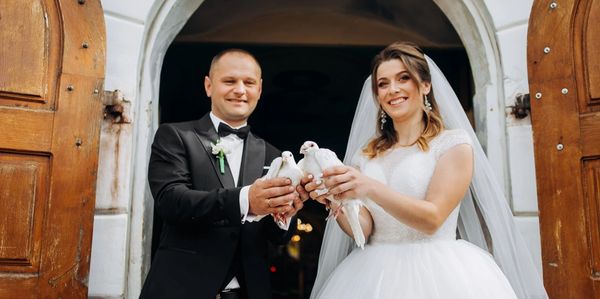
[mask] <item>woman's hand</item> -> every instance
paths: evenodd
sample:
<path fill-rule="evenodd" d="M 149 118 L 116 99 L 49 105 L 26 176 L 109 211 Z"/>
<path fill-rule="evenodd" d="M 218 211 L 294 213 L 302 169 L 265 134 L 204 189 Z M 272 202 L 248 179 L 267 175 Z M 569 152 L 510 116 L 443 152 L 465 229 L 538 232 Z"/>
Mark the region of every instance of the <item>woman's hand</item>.
<path fill-rule="evenodd" d="M 304 185 L 304 189 L 308 192 L 310 197 L 318 202 L 327 206 L 330 202 L 326 199 L 327 193 L 323 194 L 322 194 L 317 190 L 321 190 L 326 188 L 324 184 L 323 185 L 323 180 L 320 180 L 312 177 L 312 175 L 309 175 L 310 180 L 311 179 L 308 183 Z"/>
<path fill-rule="evenodd" d="M 326 169 L 323 173 L 324 184 L 329 190 L 328 194 L 333 195 L 335 199 L 341 200 L 346 199 L 364 198 L 369 197 L 370 192 L 372 191 L 377 182 L 369 177 L 364 175 L 356 168 L 343 165 L 345 166 L 337 166 Z"/>

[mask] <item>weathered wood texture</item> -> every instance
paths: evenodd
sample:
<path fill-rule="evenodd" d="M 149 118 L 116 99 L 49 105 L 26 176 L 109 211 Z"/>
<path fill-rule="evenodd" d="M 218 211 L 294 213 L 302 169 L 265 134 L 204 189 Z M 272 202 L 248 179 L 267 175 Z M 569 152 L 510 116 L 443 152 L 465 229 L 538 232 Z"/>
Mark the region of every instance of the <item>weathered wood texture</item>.
<path fill-rule="evenodd" d="M 530 18 L 528 37 L 528 70 L 531 99 L 538 197 L 542 245 L 542 256 L 545 285 L 551 298 L 600 298 L 600 233 L 599 229 L 600 183 L 600 57 L 597 52 L 600 45 L 600 0 L 560 1 L 553 8 L 552 1 L 534 1 Z"/>
<path fill-rule="evenodd" d="M 102 92 L 105 60 L 105 28 L 100 0 L 75 1 L 41 0 L 1 0 L 0 5 L 0 51 L 0 298 L 86 298 L 87 290 L 95 198 L 95 188 L 102 107 L 100 96 Z"/>

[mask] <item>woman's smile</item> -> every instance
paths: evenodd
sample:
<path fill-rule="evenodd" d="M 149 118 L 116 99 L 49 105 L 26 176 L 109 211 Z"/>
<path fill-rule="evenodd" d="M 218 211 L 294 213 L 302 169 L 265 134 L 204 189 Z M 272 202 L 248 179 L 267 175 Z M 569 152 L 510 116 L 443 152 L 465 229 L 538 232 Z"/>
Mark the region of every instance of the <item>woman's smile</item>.
<path fill-rule="evenodd" d="M 388 105 L 393 106 L 397 106 L 407 101 L 408 99 L 408 97 L 398 97 L 393 99 L 392 99 L 388 101 Z"/>

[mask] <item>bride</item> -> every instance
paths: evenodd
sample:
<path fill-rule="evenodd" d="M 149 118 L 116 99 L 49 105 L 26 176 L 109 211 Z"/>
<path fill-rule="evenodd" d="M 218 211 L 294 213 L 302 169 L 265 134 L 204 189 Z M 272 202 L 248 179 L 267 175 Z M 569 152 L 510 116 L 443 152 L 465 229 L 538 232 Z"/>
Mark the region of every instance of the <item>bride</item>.
<path fill-rule="evenodd" d="M 328 221 L 320 256 L 318 275 L 310 298 L 547 298 L 539 275 L 536 271 L 528 250 L 517 230 L 502 191 L 494 179 L 488 162 L 453 91 L 435 64 L 415 44 L 400 42 L 388 46 L 374 58 L 371 78 L 365 82 L 351 131 L 345 163 L 353 166 L 340 166 L 324 170 L 323 179 L 306 185 L 314 199 L 326 204 L 325 196 L 334 194 L 336 199 L 361 198 L 360 222 L 368 242 L 364 249 L 352 250 L 351 239 L 344 234 L 353 235 L 342 210 L 337 219 Z M 319 196 L 315 189 L 326 187 L 330 193 Z"/>

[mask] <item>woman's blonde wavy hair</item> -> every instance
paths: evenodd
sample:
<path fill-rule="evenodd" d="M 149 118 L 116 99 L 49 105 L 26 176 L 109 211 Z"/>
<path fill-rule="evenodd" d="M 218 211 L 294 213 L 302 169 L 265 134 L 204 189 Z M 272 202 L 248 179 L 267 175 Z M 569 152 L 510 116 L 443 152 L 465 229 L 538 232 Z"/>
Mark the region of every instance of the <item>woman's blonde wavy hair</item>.
<path fill-rule="evenodd" d="M 379 67 L 383 62 L 395 59 L 402 61 L 406 68 L 411 78 L 416 81 L 420 90 L 422 81 L 431 83 L 431 76 L 429 68 L 423 52 L 417 45 L 409 42 L 397 42 L 388 46 L 375 56 L 372 63 L 372 90 L 377 99 L 377 72 Z M 431 105 L 432 110 L 428 112 L 423 109 L 423 122 L 425 127 L 421 135 L 416 142 L 421 151 L 429 151 L 429 142 L 444 130 L 444 125 L 435 98 L 433 88 L 427 97 Z M 371 159 L 376 157 L 383 153 L 392 147 L 399 141 L 394 126 L 393 121 L 387 121 L 381 128 L 380 118 L 378 117 L 376 125 L 377 137 L 371 140 L 363 150 L 364 154 Z M 378 115 L 384 112 L 378 102 L 375 103 L 379 106 Z"/>

